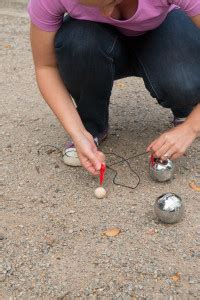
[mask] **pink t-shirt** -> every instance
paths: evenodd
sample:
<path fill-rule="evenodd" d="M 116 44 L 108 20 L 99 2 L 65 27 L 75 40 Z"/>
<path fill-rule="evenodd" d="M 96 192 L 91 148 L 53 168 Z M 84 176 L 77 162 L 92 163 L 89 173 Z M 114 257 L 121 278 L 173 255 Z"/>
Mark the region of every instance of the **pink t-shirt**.
<path fill-rule="evenodd" d="M 72 17 L 76 19 L 93 21 L 111 24 L 119 29 L 124 35 L 135 36 L 142 34 L 159 26 L 165 19 L 170 10 L 178 8 L 182 9 L 189 16 L 195 16 L 200 14 L 200 0 L 138 0 L 138 7 L 136 12 L 129 20 L 117 20 L 111 17 L 106 17 L 102 16 L 98 8 L 94 7 L 89 7 L 81 5 L 78 0 L 29 0 L 28 11 L 32 22 L 41 29 L 45 31 L 53 32 L 58 30 L 62 23 L 64 14 L 67 13 Z"/>

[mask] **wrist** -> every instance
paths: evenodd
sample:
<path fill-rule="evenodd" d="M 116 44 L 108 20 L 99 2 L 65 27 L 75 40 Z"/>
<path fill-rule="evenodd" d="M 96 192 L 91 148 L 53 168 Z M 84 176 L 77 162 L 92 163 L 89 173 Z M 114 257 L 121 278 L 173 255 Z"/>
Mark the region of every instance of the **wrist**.
<path fill-rule="evenodd" d="M 195 125 L 197 124 L 193 124 L 195 123 L 190 121 L 192 120 L 186 120 L 184 124 L 183 125 L 187 127 L 195 137 L 195 138 L 199 136 L 200 134 L 200 128 L 197 128 L 199 127 Z"/>
<path fill-rule="evenodd" d="M 198 104 L 193 110 L 186 120 L 184 124 L 188 126 L 192 131 L 195 135 L 195 137 L 196 137 L 200 136 L 200 104 Z"/>
<path fill-rule="evenodd" d="M 87 135 L 88 132 L 87 131 L 84 127 L 80 127 L 82 128 L 78 128 L 74 129 L 70 132 L 69 133 L 74 143 L 78 142 L 82 137 Z"/>

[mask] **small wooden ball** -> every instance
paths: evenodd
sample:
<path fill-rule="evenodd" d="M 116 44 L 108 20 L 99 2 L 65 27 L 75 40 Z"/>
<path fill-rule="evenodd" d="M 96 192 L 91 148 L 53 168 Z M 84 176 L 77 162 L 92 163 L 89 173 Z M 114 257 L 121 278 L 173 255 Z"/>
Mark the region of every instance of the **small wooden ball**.
<path fill-rule="evenodd" d="M 99 199 L 101 199 L 105 197 L 106 195 L 106 190 L 102 187 L 97 187 L 99 188 L 95 189 L 95 196 Z"/>

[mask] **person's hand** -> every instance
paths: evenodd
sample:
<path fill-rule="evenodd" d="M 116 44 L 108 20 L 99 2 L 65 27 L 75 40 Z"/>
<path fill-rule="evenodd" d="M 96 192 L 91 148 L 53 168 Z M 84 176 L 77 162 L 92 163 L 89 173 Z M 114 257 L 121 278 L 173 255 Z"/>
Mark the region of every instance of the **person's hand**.
<path fill-rule="evenodd" d="M 190 146 L 197 136 L 196 134 L 188 124 L 184 123 L 162 134 L 149 145 L 147 149 L 147 152 L 151 152 L 152 154 L 155 158 L 159 158 L 163 160 L 170 159 L 174 160 L 182 156 L 186 151 L 189 146 Z"/>
<path fill-rule="evenodd" d="M 82 133 L 77 137 L 73 138 L 73 139 L 76 149 L 78 155 L 81 163 L 84 168 L 93 175 L 99 175 L 99 172 L 101 168 L 101 164 L 105 162 L 105 156 L 102 152 L 98 151 L 96 144 L 95 144 L 92 136 L 89 132 L 85 131 L 87 132 Z"/>

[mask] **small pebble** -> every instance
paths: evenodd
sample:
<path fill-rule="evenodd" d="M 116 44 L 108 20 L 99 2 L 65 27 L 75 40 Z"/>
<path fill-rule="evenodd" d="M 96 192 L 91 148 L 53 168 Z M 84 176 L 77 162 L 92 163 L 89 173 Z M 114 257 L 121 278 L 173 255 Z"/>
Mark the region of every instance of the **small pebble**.
<path fill-rule="evenodd" d="M 132 208 L 128 211 L 131 213 L 135 213 L 136 210 L 135 207 L 130 207 Z"/>
<path fill-rule="evenodd" d="M 0 234 L 0 240 L 4 240 L 5 238 L 6 237 L 2 234 Z"/>

